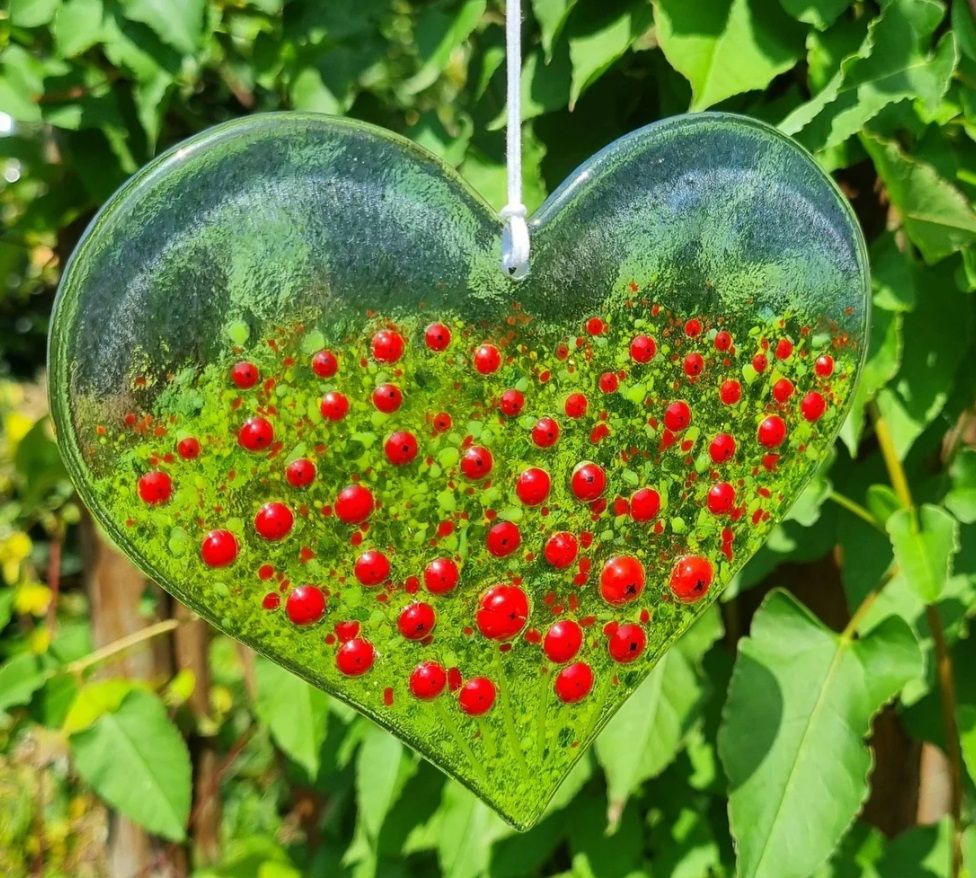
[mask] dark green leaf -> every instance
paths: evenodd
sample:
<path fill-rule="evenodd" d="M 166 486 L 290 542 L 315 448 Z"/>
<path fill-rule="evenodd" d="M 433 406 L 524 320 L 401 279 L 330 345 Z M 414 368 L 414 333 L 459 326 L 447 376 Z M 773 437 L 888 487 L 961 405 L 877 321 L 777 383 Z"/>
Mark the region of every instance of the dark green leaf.
<path fill-rule="evenodd" d="M 202 38 L 205 12 L 205 0 L 125 0 L 124 13 L 127 19 L 143 23 L 153 30 L 161 40 L 167 43 L 179 52 L 190 54 L 198 49 Z"/>
<path fill-rule="evenodd" d="M 945 503 L 948 509 L 963 523 L 971 523 L 976 522 L 976 449 L 970 448 L 964 448 L 956 456 L 951 465 L 950 474 L 952 481 L 952 486 L 945 499 Z"/>
<path fill-rule="evenodd" d="M 416 29 L 416 39 L 421 65 L 416 74 L 402 85 L 406 94 L 414 94 L 433 84 L 448 64 L 454 51 L 464 42 L 476 27 L 486 8 L 486 0 L 464 0 L 458 8 L 445 9 L 444 4 L 435 4 L 427 7 L 421 12 Z"/>
<path fill-rule="evenodd" d="M 371 726 L 366 733 L 358 755 L 356 774 L 356 783 L 360 816 L 364 822 L 367 833 L 374 839 L 378 836 L 384 820 L 406 782 L 416 767 L 416 763 L 404 759 L 403 747 L 400 741 L 384 730 L 376 726 Z"/>
<path fill-rule="evenodd" d="M 830 26 L 851 4 L 852 0 L 780 0 L 785 10 L 796 19 L 812 25 L 822 30 Z"/>
<path fill-rule="evenodd" d="M 13 657 L 0 666 L 0 711 L 29 703 L 34 693 L 44 684 L 45 676 L 41 663 L 37 656 L 28 652 Z"/>

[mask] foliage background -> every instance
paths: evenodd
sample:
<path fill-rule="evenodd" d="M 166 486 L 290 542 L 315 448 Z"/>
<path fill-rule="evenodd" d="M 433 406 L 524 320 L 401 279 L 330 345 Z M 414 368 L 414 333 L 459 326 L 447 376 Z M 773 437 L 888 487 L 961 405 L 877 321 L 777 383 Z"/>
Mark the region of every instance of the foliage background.
<path fill-rule="evenodd" d="M 859 214 L 871 247 L 875 311 L 869 360 L 854 409 L 830 464 L 713 612 L 670 655 L 614 721 L 535 831 L 517 836 L 470 796 L 365 721 L 193 620 L 116 556 L 86 520 L 65 479 L 45 414 L 43 375 L 46 324 L 59 272 L 85 224 L 116 186 L 159 151 L 208 125 L 251 112 L 288 108 L 347 114 L 397 130 L 441 155 L 499 207 L 503 202 L 503 8 L 492 0 L 9 0 L 0 9 L 0 611 L 0 868 L 9 876 L 271 878 L 322 875 L 418 875 L 729 876 L 738 874 L 776 878 L 901 878 L 976 875 L 976 677 L 972 620 L 976 603 L 976 299 L 976 26 L 968 0 L 528 0 L 523 71 L 526 196 L 531 210 L 583 159 L 621 134 L 672 113 L 716 107 L 757 116 L 796 136 L 838 180 Z"/>

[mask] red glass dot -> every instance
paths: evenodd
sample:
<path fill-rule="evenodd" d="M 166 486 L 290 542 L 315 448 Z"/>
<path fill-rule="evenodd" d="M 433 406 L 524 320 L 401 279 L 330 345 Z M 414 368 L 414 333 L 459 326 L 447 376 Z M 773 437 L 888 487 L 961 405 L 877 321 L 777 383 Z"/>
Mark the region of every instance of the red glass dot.
<path fill-rule="evenodd" d="M 634 521 L 641 522 L 653 520 L 659 513 L 661 506 L 661 501 L 659 492 L 651 488 L 641 488 L 631 495 L 629 506 L 631 515 Z"/>
<path fill-rule="evenodd" d="M 792 396 L 794 389 L 792 382 L 785 378 L 776 381 L 772 388 L 772 395 L 775 400 L 780 403 L 784 403 Z"/>
<path fill-rule="evenodd" d="M 575 560 L 578 554 L 578 542 L 575 536 L 568 532 L 557 532 L 547 539 L 544 549 L 544 557 L 549 564 L 558 569 L 568 568 Z"/>
<path fill-rule="evenodd" d="M 503 393 L 500 399 L 499 407 L 503 414 L 509 417 L 514 417 L 520 414 L 524 408 L 525 402 L 524 396 L 520 391 L 513 389 L 509 389 Z"/>
<path fill-rule="evenodd" d="M 572 393 L 566 398 L 564 409 L 566 415 L 571 418 L 578 418 L 583 417 L 586 413 L 588 405 L 587 397 L 581 393 Z"/>
<path fill-rule="evenodd" d="M 422 602 L 417 602 L 409 605 L 400 613 L 397 624 L 400 632 L 403 637 L 410 640 L 422 640 L 432 632 L 436 624 L 436 615 L 432 605 Z"/>
<path fill-rule="evenodd" d="M 528 599 L 523 589 L 514 585 L 497 585 L 488 590 L 482 597 L 476 615 L 476 624 L 481 634 L 489 639 L 508 640 L 517 635 L 525 626 L 529 613 Z"/>
<path fill-rule="evenodd" d="M 196 458 L 200 455 L 201 447 L 200 443 L 195 437 L 186 437 L 178 442 L 177 447 L 177 452 L 182 459 L 187 460 L 191 460 Z"/>
<path fill-rule="evenodd" d="M 338 361 L 336 356 L 332 351 L 326 350 L 321 350 L 313 355 L 311 363 L 313 372 L 318 376 L 324 378 L 331 378 L 338 372 Z"/>
<path fill-rule="evenodd" d="M 668 405 L 664 414 L 664 423 L 666 428 L 673 432 L 680 432 L 684 430 L 691 424 L 692 418 L 692 413 L 688 404 L 683 401 L 675 401 Z"/>
<path fill-rule="evenodd" d="M 383 413 L 392 413 L 399 409 L 403 401 L 403 396 L 402 392 L 396 385 L 389 383 L 385 383 L 376 387 L 372 394 L 372 401 L 377 410 Z"/>
<path fill-rule="evenodd" d="M 814 390 L 805 395 L 801 403 L 801 412 L 803 416 L 807 421 L 814 422 L 820 418 L 824 413 L 826 409 L 826 402 L 823 396 Z"/>
<path fill-rule="evenodd" d="M 458 702 L 461 709 L 464 713 L 473 716 L 483 715 L 492 708 L 496 698 L 496 688 L 490 680 L 484 677 L 475 677 L 466 682 L 460 689 L 458 696 Z"/>
<path fill-rule="evenodd" d="M 211 567 L 223 567 L 232 564 L 238 555 L 238 544 L 236 539 L 230 531 L 218 529 L 208 533 L 201 545 L 201 557 L 204 563 Z"/>
<path fill-rule="evenodd" d="M 172 481 L 169 475 L 161 471 L 150 471 L 140 477 L 137 484 L 138 493 L 143 502 L 153 505 L 165 503 L 172 495 Z"/>
<path fill-rule="evenodd" d="M 433 661 L 425 661 L 418 665 L 411 673 L 409 681 L 409 687 L 412 694 L 420 700 L 431 700 L 441 694 L 447 685 L 447 674 L 443 666 Z"/>
<path fill-rule="evenodd" d="M 374 501 L 372 493 L 362 485 L 350 485 L 340 491 L 335 504 L 335 511 L 340 520 L 348 524 L 354 524 L 359 523 L 367 519 L 374 509 Z"/>
<path fill-rule="evenodd" d="M 736 496 L 734 487 L 729 482 L 722 482 L 714 485 L 710 488 L 707 497 L 707 504 L 709 511 L 716 515 L 726 514 L 733 509 L 735 502 Z"/>
<path fill-rule="evenodd" d="M 274 440 L 274 431 L 269 421 L 262 417 L 252 417 L 243 424 L 238 433 L 238 439 L 239 445 L 249 451 L 256 452 L 268 448 Z"/>
<path fill-rule="evenodd" d="M 613 630 L 608 639 L 608 650 L 611 657 L 614 661 L 624 664 L 634 661 L 642 654 L 646 646 L 647 638 L 642 626 L 632 623 L 623 623 Z"/>
<path fill-rule="evenodd" d="M 732 345 L 732 336 L 728 331 L 722 330 L 715 335 L 714 344 L 716 350 L 723 352 L 730 350 Z"/>
<path fill-rule="evenodd" d="M 561 664 L 572 660 L 581 649 L 583 635 L 581 626 L 575 621 L 564 619 L 555 622 L 549 627 L 543 642 L 543 650 L 550 661 Z"/>
<path fill-rule="evenodd" d="M 286 537 L 293 527 L 294 519 L 292 512 L 287 506 L 279 502 L 270 502 L 261 507 L 255 517 L 254 522 L 255 530 L 263 538 L 272 542 Z"/>
<path fill-rule="evenodd" d="M 515 490 L 520 501 L 529 506 L 536 506 L 542 504 L 549 496 L 551 481 L 548 473 L 540 468 L 532 467 L 523 471 L 517 476 Z"/>
<path fill-rule="evenodd" d="M 439 558 L 432 560 L 424 569 L 424 585 L 431 594 L 440 595 L 452 592 L 459 582 L 459 571 L 455 562 L 448 558 Z"/>
<path fill-rule="evenodd" d="M 619 380 L 616 373 L 607 371 L 601 374 L 598 383 L 599 388 L 603 393 L 608 394 L 616 392 L 619 387 Z"/>
<path fill-rule="evenodd" d="M 315 623 L 322 617 L 325 611 L 325 600 L 323 592 L 317 587 L 312 585 L 301 585 L 292 590 L 289 594 L 286 601 L 286 612 L 289 618 L 294 624 L 303 626 Z"/>
<path fill-rule="evenodd" d="M 583 461 L 574 468 L 571 478 L 571 488 L 574 495 L 577 499 L 589 502 L 597 499 L 602 496 L 606 488 L 607 481 L 605 472 L 598 464 L 588 461 Z"/>
<path fill-rule="evenodd" d="M 793 343 L 788 339 L 783 338 L 778 341 L 775 350 L 775 355 L 777 359 L 783 360 L 787 359 L 792 355 L 793 349 Z"/>
<path fill-rule="evenodd" d="M 672 571 L 670 582 L 671 591 L 678 600 L 684 603 L 692 603 L 706 595 L 713 580 L 714 573 L 711 563 L 701 556 L 689 555 L 681 558 L 677 561 Z"/>
<path fill-rule="evenodd" d="M 752 358 L 752 366 L 756 372 L 761 373 L 765 371 L 768 366 L 768 359 L 764 354 L 758 353 Z"/>
<path fill-rule="evenodd" d="M 411 463 L 416 457 L 418 453 L 418 441 L 409 431 L 396 431 L 387 438 L 384 447 L 385 456 L 394 466 L 401 466 Z"/>
<path fill-rule="evenodd" d="M 784 441 L 787 431 L 786 425 L 781 417 L 773 415 L 764 419 L 759 426 L 757 436 L 760 443 L 764 446 L 770 448 L 779 446 Z"/>
<path fill-rule="evenodd" d="M 405 347 L 405 340 L 397 331 L 385 329 L 374 334 L 371 343 L 372 356 L 376 361 L 384 363 L 395 363 L 402 357 Z"/>
<path fill-rule="evenodd" d="M 377 550 L 367 550 L 360 554 L 354 563 L 354 573 L 358 581 L 364 586 L 371 587 L 381 584 L 389 578 L 391 566 L 385 554 Z"/>
<path fill-rule="evenodd" d="M 686 355 L 683 362 L 683 367 L 685 374 L 689 377 L 696 377 L 700 375 L 704 369 L 704 359 L 700 354 L 693 352 Z"/>
<path fill-rule="evenodd" d="M 644 589 L 646 582 L 644 567 L 638 559 L 632 556 L 613 556 L 605 563 L 600 576 L 600 592 L 604 600 L 613 605 L 623 605 L 638 598 Z"/>
<path fill-rule="evenodd" d="M 593 316 L 588 319 L 585 325 L 586 331 L 590 336 L 596 336 L 605 332 L 607 327 L 604 321 L 599 316 Z"/>
<path fill-rule="evenodd" d="M 425 343 L 430 350 L 438 352 L 445 350 L 450 344 L 452 336 L 448 327 L 439 321 L 431 324 L 425 329 Z"/>
<path fill-rule="evenodd" d="M 518 549 L 521 543 L 521 534 L 517 525 L 509 521 L 503 521 L 495 524 L 489 529 L 486 540 L 487 550 L 496 557 L 506 557 Z"/>
<path fill-rule="evenodd" d="M 466 449 L 461 459 L 460 468 L 463 474 L 468 478 L 475 481 L 483 479 L 489 475 L 493 467 L 493 456 L 487 448 L 473 445 Z"/>
<path fill-rule="evenodd" d="M 306 458 L 298 458 L 290 463 L 286 468 L 286 478 L 290 485 L 300 488 L 308 486 L 314 479 L 316 475 L 316 468 L 314 463 L 310 460 Z"/>
<path fill-rule="evenodd" d="M 696 318 L 692 318 L 687 321 L 684 326 L 685 335 L 691 338 L 696 338 L 702 333 L 702 326 L 701 321 Z"/>
<path fill-rule="evenodd" d="M 834 372 L 834 359 L 829 355 L 822 355 L 815 360 L 815 371 L 818 376 L 823 377 L 829 377 Z"/>
<path fill-rule="evenodd" d="M 577 662 L 562 669 L 557 676 L 554 685 L 555 692 L 558 698 L 565 703 L 577 703 L 586 697 L 592 689 L 594 680 L 593 672 L 589 665 L 583 662 Z"/>
<path fill-rule="evenodd" d="M 231 370 L 231 378 L 234 384 L 241 389 L 248 389 L 254 386 L 259 380 L 260 376 L 258 368 L 252 362 L 242 361 L 235 364 Z"/>
<path fill-rule="evenodd" d="M 630 355 L 633 361 L 640 363 L 647 363 L 655 356 L 657 347 L 654 339 L 646 335 L 638 335 L 633 338 L 630 345 Z"/>
<path fill-rule="evenodd" d="M 497 347 L 488 343 L 484 343 L 475 350 L 473 361 L 476 371 L 484 375 L 491 374 L 498 370 L 501 364 L 501 355 Z"/>
<path fill-rule="evenodd" d="M 543 417 L 538 420 L 533 427 L 531 433 L 531 437 L 534 444 L 541 448 L 547 448 L 552 446 L 559 440 L 560 430 L 558 423 L 552 417 Z"/>
<path fill-rule="evenodd" d="M 720 398 L 723 403 L 727 405 L 732 405 L 738 402 L 741 398 L 741 386 L 738 381 L 730 379 L 723 382 L 720 388 Z"/>
<path fill-rule="evenodd" d="M 347 397 L 342 393 L 338 391 L 330 391 L 323 396 L 320 405 L 320 412 L 323 417 L 329 421 L 336 422 L 342 420 L 348 412 L 349 408 L 349 402 Z"/>
<path fill-rule="evenodd" d="M 713 439 L 709 447 L 709 452 L 711 460 L 715 463 L 723 463 L 729 461 L 734 456 L 736 449 L 736 443 L 734 437 L 727 433 L 719 433 Z"/>
<path fill-rule="evenodd" d="M 347 676 L 359 676 L 370 670 L 375 660 L 375 651 L 371 643 L 366 639 L 358 637 L 343 643 L 337 652 L 336 659 L 336 664 L 340 672 Z"/>

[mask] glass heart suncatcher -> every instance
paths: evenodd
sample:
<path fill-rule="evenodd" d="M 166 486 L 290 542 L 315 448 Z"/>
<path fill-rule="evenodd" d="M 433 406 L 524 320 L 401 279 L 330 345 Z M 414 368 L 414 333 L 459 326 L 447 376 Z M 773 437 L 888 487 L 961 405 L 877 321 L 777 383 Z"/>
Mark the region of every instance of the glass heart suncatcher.
<path fill-rule="evenodd" d="M 863 358 L 868 312 L 868 269 L 862 237 L 846 201 L 805 152 L 769 127 L 743 118 L 705 114 L 668 119 L 622 138 L 581 167 L 533 217 L 531 275 L 515 282 L 499 270 L 501 221 L 453 171 L 411 143 L 375 127 L 328 117 L 287 114 L 252 117 L 207 131 L 158 159 L 118 192 L 93 222 L 67 269 L 56 305 L 50 351 L 51 401 L 63 451 L 80 492 L 102 525 L 143 570 L 209 621 L 367 714 L 473 790 L 517 827 L 529 827 L 605 722 L 781 519 L 834 442 Z"/>

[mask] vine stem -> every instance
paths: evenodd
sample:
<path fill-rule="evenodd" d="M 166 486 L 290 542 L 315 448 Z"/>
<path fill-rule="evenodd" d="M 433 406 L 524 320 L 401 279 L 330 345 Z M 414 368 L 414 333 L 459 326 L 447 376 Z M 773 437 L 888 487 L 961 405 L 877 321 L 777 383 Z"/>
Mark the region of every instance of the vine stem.
<path fill-rule="evenodd" d="M 66 665 L 63 670 L 76 676 L 93 666 L 109 659 L 155 637 L 172 631 L 178 628 L 187 621 L 192 621 L 193 617 L 185 620 L 173 619 L 165 619 L 140 629 L 124 637 L 120 638 L 89 654 L 77 660 Z M 49 673 L 53 676 L 56 670 Z"/>
<path fill-rule="evenodd" d="M 959 878 L 962 866 L 962 764 L 957 717 L 956 693 L 952 660 L 945 637 L 943 624 L 936 605 L 929 603 L 926 607 L 926 619 L 933 638 L 937 675 L 946 741 L 946 753 L 949 763 L 951 778 L 951 795 L 950 808 L 953 825 L 953 837 L 950 856 L 950 878 Z M 871 404 L 870 412 L 879 446 L 891 484 L 901 504 L 910 511 L 913 518 L 913 526 L 917 528 L 917 516 L 907 476 L 897 453 L 889 426 L 875 404 Z"/>
<path fill-rule="evenodd" d="M 848 497 L 835 491 L 831 491 L 827 498 L 866 522 L 877 529 L 884 533 L 885 531 L 884 527 L 867 508 Z"/>

